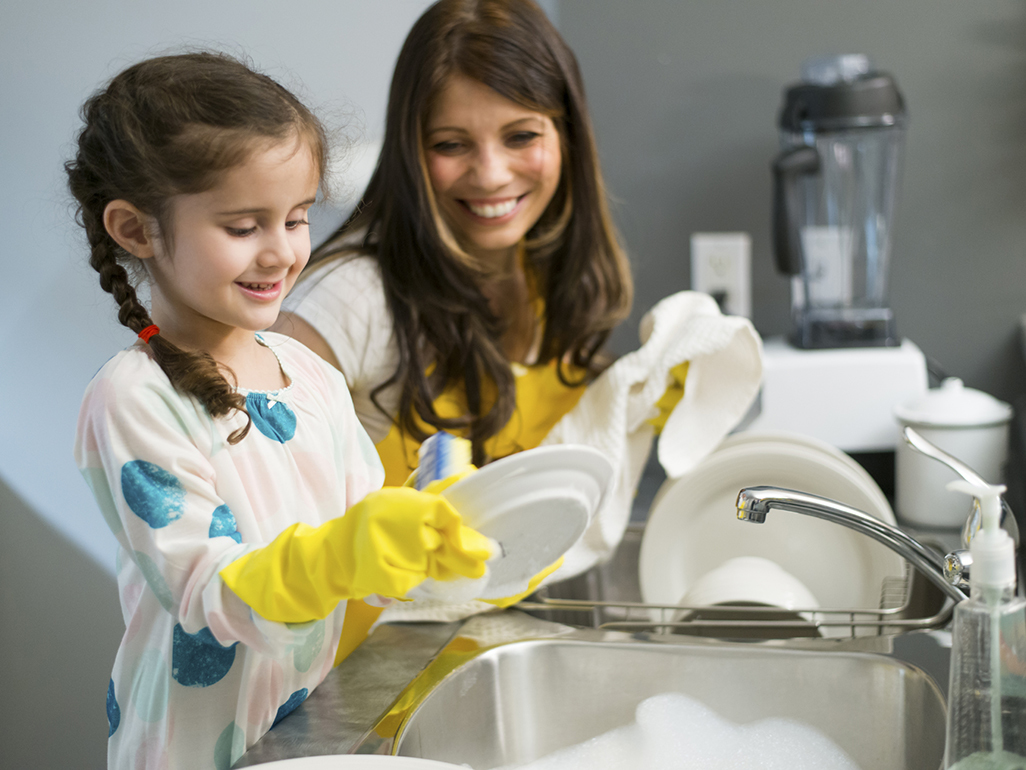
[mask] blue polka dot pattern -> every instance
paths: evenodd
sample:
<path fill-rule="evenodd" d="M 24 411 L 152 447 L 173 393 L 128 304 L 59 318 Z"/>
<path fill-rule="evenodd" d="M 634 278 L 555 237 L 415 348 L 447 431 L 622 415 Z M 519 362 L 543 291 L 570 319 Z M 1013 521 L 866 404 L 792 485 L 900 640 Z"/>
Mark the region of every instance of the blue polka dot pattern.
<path fill-rule="evenodd" d="M 222 732 L 215 744 L 213 761 L 215 770 L 229 770 L 243 753 L 245 749 L 245 733 L 232 721 Z"/>
<path fill-rule="evenodd" d="M 177 520 L 183 515 L 185 507 L 185 488 L 176 476 L 157 465 L 141 460 L 126 462 L 121 471 L 121 485 L 125 500 L 131 510 L 152 528 L 162 528 Z"/>
<path fill-rule="evenodd" d="M 294 437 L 296 426 L 296 415 L 285 403 L 269 400 L 267 394 L 257 393 L 250 393 L 246 399 L 246 409 L 255 427 L 265 436 L 280 443 L 284 443 Z"/>
<path fill-rule="evenodd" d="M 294 692 L 285 703 L 280 706 L 276 714 L 272 727 L 276 726 L 279 722 L 291 713 L 303 703 L 307 697 L 309 692 L 307 688 L 303 688 Z"/>
<path fill-rule="evenodd" d="M 206 687 L 217 683 L 228 673 L 235 659 L 237 642 L 228 647 L 221 646 L 206 626 L 194 635 L 184 631 L 180 624 L 176 624 L 173 630 L 172 677 L 181 685 L 192 687 Z"/>
<path fill-rule="evenodd" d="M 112 736 L 118 728 L 120 721 L 120 708 L 116 699 L 113 680 L 111 679 L 109 683 L 106 700 L 106 709 L 109 726 L 109 730 L 108 737 Z"/>
<path fill-rule="evenodd" d="M 242 543 L 241 534 L 238 532 L 236 520 L 227 504 L 222 504 L 213 511 L 212 520 L 208 533 L 210 538 L 222 536 L 230 537 L 238 543 Z"/>

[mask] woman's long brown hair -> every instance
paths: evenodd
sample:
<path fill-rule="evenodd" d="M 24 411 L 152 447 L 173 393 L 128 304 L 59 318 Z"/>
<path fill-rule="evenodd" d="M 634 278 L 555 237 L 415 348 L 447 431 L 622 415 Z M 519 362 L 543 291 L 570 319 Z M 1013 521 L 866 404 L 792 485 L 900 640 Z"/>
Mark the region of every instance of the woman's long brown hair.
<path fill-rule="evenodd" d="M 319 172 L 323 175 L 327 156 L 326 136 L 319 121 L 296 97 L 278 83 L 228 55 L 208 51 L 152 58 L 127 68 L 85 102 L 81 112 L 84 125 L 78 136 L 76 157 L 65 164 L 69 187 L 78 204 L 78 218 L 85 230 L 90 248 L 90 264 L 99 274 L 101 287 L 116 299 L 119 322 L 137 333 L 153 323 L 148 310 L 138 298 L 132 275 L 139 262 L 117 244 L 105 229 L 103 218 L 107 203 L 123 198 L 157 222 L 160 236 L 168 246 L 172 243 L 170 200 L 175 196 L 213 189 L 226 171 L 245 161 L 253 151 L 266 144 L 296 139 L 311 151 Z M 153 357 L 178 391 L 196 397 L 214 418 L 245 411 L 245 399 L 226 378 L 234 375 L 205 352 L 182 350 L 159 333 L 148 340 Z M 249 430 L 248 422 L 229 436 L 230 443 L 238 443 Z"/>
<path fill-rule="evenodd" d="M 435 98 L 453 75 L 462 75 L 483 83 L 510 100 L 551 117 L 559 132 L 562 149 L 561 179 L 550 205 L 526 236 L 526 259 L 546 306 L 538 363 L 558 361 L 559 377 L 568 385 L 584 384 L 570 375 L 571 367 L 593 373 L 598 369 L 596 356 L 612 328 L 628 314 L 632 298 L 630 270 L 609 216 L 583 85 L 575 56 L 533 0 L 442 0 L 429 8 L 413 26 L 399 55 L 390 91 L 384 142 L 378 165 L 354 214 L 313 253 L 310 266 L 353 252 L 373 255 L 379 263 L 399 346 L 399 364 L 395 374 L 372 393 L 375 398 L 385 387 L 400 385 L 398 425 L 419 441 L 426 437 L 416 418 L 437 429 L 467 430 L 476 464 L 487 462 L 482 445 L 508 422 L 515 407 L 515 380 L 501 343 L 504 326 L 481 291 L 482 271 L 461 249 L 439 215 L 425 167 L 424 125 Z M 432 403 L 445 385 L 464 386 L 469 414 L 448 420 L 437 413 Z M 495 385 L 495 403 L 486 404 L 482 393 L 488 380 Z"/>

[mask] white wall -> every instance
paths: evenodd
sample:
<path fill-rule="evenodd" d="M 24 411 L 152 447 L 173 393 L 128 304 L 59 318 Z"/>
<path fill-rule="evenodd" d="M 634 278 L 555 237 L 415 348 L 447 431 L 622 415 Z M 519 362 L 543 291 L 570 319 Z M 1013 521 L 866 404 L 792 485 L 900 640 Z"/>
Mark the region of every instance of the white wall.
<path fill-rule="evenodd" d="M 248 55 L 256 66 L 291 87 L 331 125 L 351 124 L 344 133 L 355 141 L 380 138 L 392 66 L 409 27 L 430 2 L 426 0 L 325 0 L 302 2 L 175 0 L 168 2 L 42 0 L 5 4 L 0 38 L 0 230 L 4 235 L 0 248 L 0 405 L 0 477 L 32 508 L 112 572 L 115 545 L 73 463 L 71 453 L 79 403 L 86 384 L 105 360 L 131 341 L 131 334 L 116 322 L 114 301 L 99 288 L 95 273 L 88 266 L 84 235 L 73 223 L 71 199 L 65 191 L 62 163 L 72 154 L 80 103 L 107 78 L 141 58 L 190 46 L 211 47 Z M 329 211 L 314 219 L 314 237 L 337 224 L 338 213 Z"/>

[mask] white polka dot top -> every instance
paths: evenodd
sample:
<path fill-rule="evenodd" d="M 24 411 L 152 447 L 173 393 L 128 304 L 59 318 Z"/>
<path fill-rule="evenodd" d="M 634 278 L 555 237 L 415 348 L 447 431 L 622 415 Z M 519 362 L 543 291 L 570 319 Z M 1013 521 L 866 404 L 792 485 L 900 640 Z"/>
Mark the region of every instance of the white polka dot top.
<path fill-rule="evenodd" d="M 246 421 L 244 414 L 213 420 L 196 400 L 176 392 L 141 342 L 114 356 L 90 382 L 79 415 L 75 459 L 118 543 L 118 584 L 126 627 L 107 693 L 109 729 L 108 768 L 226 769 L 273 725 L 300 704 L 331 669 L 344 615 L 345 602 L 324 620 L 296 626 L 267 621 L 249 609 L 223 583 L 217 573 L 245 553 L 268 543 L 297 521 L 315 527 L 337 516 L 382 484 L 383 471 L 373 445 L 357 419 L 343 376 L 299 343 L 281 335 L 263 332 L 260 339 L 277 354 L 291 385 L 276 392 L 243 392 L 252 424 L 248 436 L 233 447 L 226 438 Z"/>

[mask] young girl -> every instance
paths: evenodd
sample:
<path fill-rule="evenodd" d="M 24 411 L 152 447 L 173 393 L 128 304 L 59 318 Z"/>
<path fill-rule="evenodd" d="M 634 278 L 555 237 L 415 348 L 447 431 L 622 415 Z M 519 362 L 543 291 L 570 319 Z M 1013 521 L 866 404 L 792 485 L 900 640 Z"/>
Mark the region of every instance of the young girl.
<path fill-rule="evenodd" d="M 373 446 L 357 420 L 342 376 L 297 342 L 265 332 L 310 255 L 307 213 L 316 197 L 327 154 L 322 126 L 296 98 L 274 81 L 225 56 L 201 53 L 151 59 L 124 71 L 85 103 L 76 157 L 66 168 L 102 287 L 115 297 L 120 321 L 140 339 L 108 362 L 91 382 L 82 404 L 75 452 L 78 463 L 119 543 L 118 581 L 126 627 L 108 690 L 109 768 L 227 768 L 270 727 L 298 706 L 340 658 L 361 640 L 374 613 L 358 599 L 376 594 L 399 597 L 426 578 L 481 577 L 491 547 L 440 496 L 408 489 L 378 490 L 384 473 Z M 134 277 L 149 284 L 150 309 L 137 298 Z"/>

